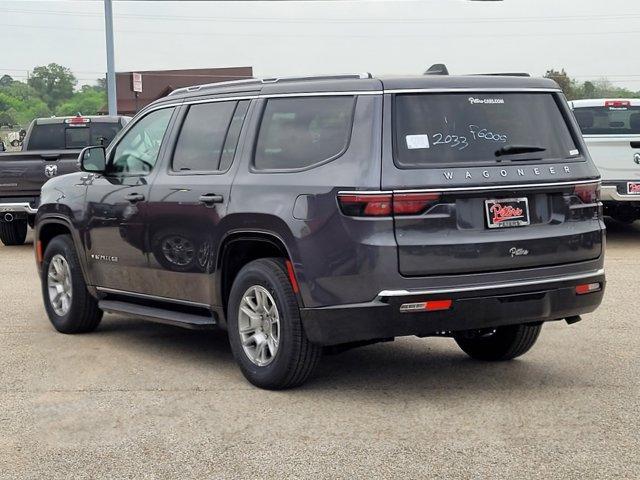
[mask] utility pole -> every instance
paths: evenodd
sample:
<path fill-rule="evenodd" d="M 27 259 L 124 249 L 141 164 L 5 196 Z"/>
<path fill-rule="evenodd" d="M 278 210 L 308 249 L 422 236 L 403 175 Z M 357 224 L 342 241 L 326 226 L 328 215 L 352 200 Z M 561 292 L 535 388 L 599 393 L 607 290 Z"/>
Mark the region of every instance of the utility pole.
<path fill-rule="evenodd" d="M 106 81 L 107 85 L 108 105 L 108 112 L 111 117 L 117 115 L 116 86 L 114 51 L 113 23 L 112 4 L 112 0 L 104 0 L 105 16 L 106 51 L 107 61 L 107 77 Z"/>

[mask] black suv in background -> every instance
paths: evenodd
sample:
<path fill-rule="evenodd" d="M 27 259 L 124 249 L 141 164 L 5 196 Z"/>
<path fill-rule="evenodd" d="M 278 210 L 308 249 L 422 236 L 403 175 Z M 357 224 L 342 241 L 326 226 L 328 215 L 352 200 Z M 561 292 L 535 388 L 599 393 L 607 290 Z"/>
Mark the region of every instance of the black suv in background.
<path fill-rule="evenodd" d="M 285 388 L 301 384 L 316 366 L 324 347 L 362 345 L 406 335 L 451 336 L 470 357 L 485 360 L 508 360 L 523 354 L 535 343 L 543 322 L 564 319 L 571 324 L 600 305 L 605 283 L 603 264 L 604 230 L 599 199 L 599 175 L 588 154 L 571 111 L 557 85 L 549 80 L 501 76 L 426 76 L 411 78 L 378 78 L 355 76 L 241 81 L 181 89 L 143 109 L 106 149 L 92 146 L 81 153 L 82 172 L 54 179 L 45 184 L 37 217 L 36 252 L 46 309 L 55 329 L 65 333 L 88 332 L 98 327 L 103 311 L 123 313 L 190 328 L 226 328 L 233 353 L 248 381 L 263 388 Z"/>

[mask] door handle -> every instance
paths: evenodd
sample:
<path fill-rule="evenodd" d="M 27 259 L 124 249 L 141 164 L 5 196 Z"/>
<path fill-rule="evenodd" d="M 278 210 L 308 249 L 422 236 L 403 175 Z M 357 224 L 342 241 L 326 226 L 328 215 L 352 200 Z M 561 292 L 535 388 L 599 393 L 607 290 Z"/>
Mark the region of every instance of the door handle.
<path fill-rule="evenodd" d="M 630 144 L 631 148 L 640 148 L 640 141 L 631 141 Z"/>
<path fill-rule="evenodd" d="M 222 203 L 223 201 L 223 197 L 222 195 L 212 194 L 204 194 L 199 197 L 199 201 L 204 204 L 207 205 L 212 205 L 218 203 Z"/>
<path fill-rule="evenodd" d="M 129 202 L 134 203 L 145 200 L 145 195 L 138 193 L 130 193 L 125 196 L 125 197 Z"/>

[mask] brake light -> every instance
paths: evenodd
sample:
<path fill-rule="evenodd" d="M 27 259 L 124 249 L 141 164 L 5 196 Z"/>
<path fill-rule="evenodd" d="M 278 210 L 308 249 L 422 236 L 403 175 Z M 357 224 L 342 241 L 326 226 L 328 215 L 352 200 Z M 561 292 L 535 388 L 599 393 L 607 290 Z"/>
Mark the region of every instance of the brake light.
<path fill-rule="evenodd" d="M 606 100 L 605 103 L 605 107 L 612 107 L 617 108 L 630 107 L 632 103 L 628 100 Z"/>
<path fill-rule="evenodd" d="M 580 198 L 581 201 L 586 204 L 590 204 L 597 203 L 600 199 L 600 183 L 593 183 L 595 184 L 575 185 L 573 194 Z"/>
<path fill-rule="evenodd" d="M 85 118 L 81 116 L 76 116 L 76 117 L 65 119 L 65 123 L 72 125 L 82 125 L 86 124 L 90 122 L 90 118 Z"/>
<path fill-rule="evenodd" d="M 402 194 L 393 194 L 393 212 L 397 215 L 415 215 L 423 213 L 428 207 L 440 198 L 440 193 L 404 193 Z"/>
<path fill-rule="evenodd" d="M 601 284 L 599 283 L 592 283 L 588 284 L 584 284 L 576 286 L 575 290 L 577 295 L 582 295 L 599 291 L 601 290 Z"/>
<path fill-rule="evenodd" d="M 342 211 L 345 215 L 352 216 L 371 216 L 375 217 L 397 215 L 417 215 L 425 212 L 429 206 L 433 205 L 440 197 L 439 193 L 364 193 L 358 193 L 338 194 L 338 200 Z"/>
<path fill-rule="evenodd" d="M 351 216 L 389 216 L 392 212 L 392 193 L 382 193 L 380 194 L 339 194 L 338 198 L 343 214 Z"/>

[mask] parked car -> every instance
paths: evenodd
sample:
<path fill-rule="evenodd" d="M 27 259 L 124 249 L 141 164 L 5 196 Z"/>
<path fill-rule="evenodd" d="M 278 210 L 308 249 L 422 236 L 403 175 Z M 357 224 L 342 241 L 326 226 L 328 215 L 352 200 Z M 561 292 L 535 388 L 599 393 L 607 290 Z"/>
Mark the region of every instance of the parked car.
<path fill-rule="evenodd" d="M 575 100 L 570 103 L 592 157 L 602 176 L 602 199 L 604 207 L 604 214 L 624 223 L 630 223 L 640 219 L 640 99 L 590 99 L 586 100 Z"/>
<path fill-rule="evenodd" d="M 181 89 L 143 109 L 110 146 L 85 148 L 80 156 L 83 172 L 52 179 L 44 185 L 36 223 L 36 250 L 46 310 L 54 328 L 63 333 L 91 332 L 98 326 L 105 310 L 190 328 L 226 328 L 233 354 L 247 380 L 260 387 L 274 389 L 299 385 L 311 374 L 325 347 L 347 348 L 409 335 L 452 337 L 469 356 L 483 360 L 510 360 L 532 348 L 544 322 L 564 319 L 571 324 L 600 305 L 605 285 L 599 176 L 559 87 L 552 80 L 493 76 L 429 76 L 402 78 L 355 76 L 241 81 Z"/>
<path fill-rule="evenodd" d="M 77 157 L 82 148 L 91 145 L 107 145 L 128 121 L 130 117 L 87 116 L 65 117 L 42 118 L 34 120 L 24 134 L 19 133 L 17 138 L 22 137 L 22 151 L 17 152 L 0 153 L 0 240 L 6 245 L 18 245 L 24 243 L 27 232 L 27 225 L 33 225 L 39 201 L 40 189 L 44 182 L 55 176 L 78 171 L 79 167 Z M 16 137 L 10 143 L 15 144 Z"/>

